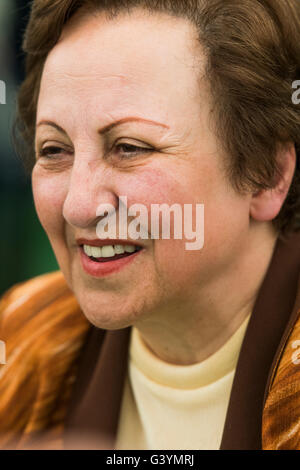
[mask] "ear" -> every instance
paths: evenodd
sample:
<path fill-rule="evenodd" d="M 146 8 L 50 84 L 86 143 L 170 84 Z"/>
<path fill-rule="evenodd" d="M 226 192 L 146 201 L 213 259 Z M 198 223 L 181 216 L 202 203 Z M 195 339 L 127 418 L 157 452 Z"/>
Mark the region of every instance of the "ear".
<path fill-rule="evenodd" d="M 280 172 L 280 176 L 275 186 L 271 189 L 259 191 L 259 192 L 252 195 L 252 199 L 250 203 L 250 214 L 251 218 L 257 221 L 271 221 L 278 215 L 286 198 L 292 182 L 296 166 L 296 154 L 295 145 L 291 143 L 285 145 L 281 145 L 277 154 L 277 159 Z"/>

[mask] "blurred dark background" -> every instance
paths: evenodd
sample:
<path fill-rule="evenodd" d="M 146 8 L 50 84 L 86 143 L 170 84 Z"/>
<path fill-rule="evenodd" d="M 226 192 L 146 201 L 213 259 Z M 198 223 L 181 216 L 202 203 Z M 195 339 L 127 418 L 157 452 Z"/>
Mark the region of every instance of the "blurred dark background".
<path fill-rule="evenodd" d="M 1 268 L 0 275 L 0 295 L 12 285 L 40 274 L 58 269 L 56 261 L 47 237 L 36 216 L 32 194 L 30 176 L 26 176 L 19 157 L 15 153 L 13 144 L 12 133 L 16 103 L 16 95 L 24 74 L 23 65 L 23 56 L 21 48 L 22 39 L 30 8 L 30 0 L 0 0 L 0 80 L 6 84 L 6 104 L 0 104 L 0 198 L 1 203 L 0 226 L 0 257 Z"/>

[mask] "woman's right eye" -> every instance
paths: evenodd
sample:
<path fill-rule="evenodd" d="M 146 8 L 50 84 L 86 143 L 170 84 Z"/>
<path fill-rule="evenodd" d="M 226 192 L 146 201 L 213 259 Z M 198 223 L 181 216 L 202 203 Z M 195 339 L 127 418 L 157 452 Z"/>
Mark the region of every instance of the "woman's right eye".
<path fill-rule="evenodd" d="M 67 150 L 57 146 L 49 146 L 41 149 L 38 154 L 39 157 L 44 157 L 50 159 L 56 158 L 60 158 L 62 155 L 63 154 L 70 154 L 70 151 L 67 151 Z"/>

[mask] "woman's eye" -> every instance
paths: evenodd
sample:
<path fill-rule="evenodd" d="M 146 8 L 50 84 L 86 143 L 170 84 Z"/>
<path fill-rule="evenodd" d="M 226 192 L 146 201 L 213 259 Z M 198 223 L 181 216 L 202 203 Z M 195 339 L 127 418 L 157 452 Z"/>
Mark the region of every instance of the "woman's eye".
<path fill-rule="evenodd" d="M 137 146 L 132 144 L 124 143 L 120 143 L 115 146 L 116 152 L 121 158 L 128 158 L 137 156 L 142 154 L 149 153 L 153 153 L 154 149 L 149 147 L 145 147 Z"/>
<path fill-rule="evenodd" d="M 112 153 L 116 154 L 120 158 L 131 158 L 143 154 L 148 153 L 152 153 L 155 149 L 148 147 L 144 147 L 138 146 L 131 144 L 125 143 L 121 143 L 116 145 L 112 150 Z M 38 155 L 40 157 L 44 157 L 50 159 L 61 158 L 62 155 L 70 154 L 70 151 L 60 147 L 52 145 L 41 149 Z"/>
<path fill-rule="evenodd" d="M 71 153 L 60 147 L 54 146 L 49 146 L 44 148 L 39 151 L 39 157 L 45 157 L 50 159 L 53 158 L 59 158 L 62 154 Z"/>

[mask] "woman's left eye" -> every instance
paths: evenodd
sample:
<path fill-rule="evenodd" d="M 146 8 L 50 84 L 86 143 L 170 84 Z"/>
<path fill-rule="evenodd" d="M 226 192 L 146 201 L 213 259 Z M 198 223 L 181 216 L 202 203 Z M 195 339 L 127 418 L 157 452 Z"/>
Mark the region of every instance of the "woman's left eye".
<path fill-rule="evenodd" d="M 153 153 L 155 149 L 148 147 L 136 146 L 136 145 L 125 143 L 120 143 L 115 146 L 115 150 L 116 149 L 118 154 L 120 154 L 121 158 L 128 158 L 140 155 L 140 154 L 149 153 Z"/>

